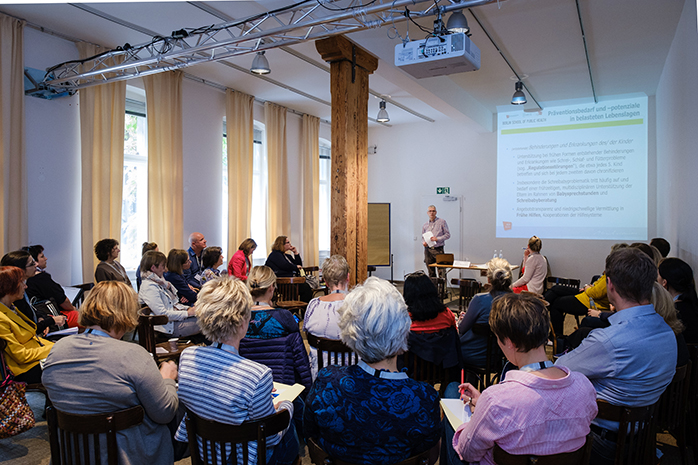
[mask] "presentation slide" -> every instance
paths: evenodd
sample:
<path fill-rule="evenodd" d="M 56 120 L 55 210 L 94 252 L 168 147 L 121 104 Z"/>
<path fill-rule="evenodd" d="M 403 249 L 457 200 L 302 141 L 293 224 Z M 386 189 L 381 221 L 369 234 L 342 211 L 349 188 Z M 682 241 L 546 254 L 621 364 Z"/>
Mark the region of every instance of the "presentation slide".
<path fill-rule="evenodd" d="M 647 96 L 632 98 L 605 100 L 598 103 L 545 107 L 541 112 L 527 112 L 512 109 L 498 113 L 497 205 L 496 238 L 527 238 L 536 235 L 542 238 L 623 240 L 624 241 L 647 240 Z"/>

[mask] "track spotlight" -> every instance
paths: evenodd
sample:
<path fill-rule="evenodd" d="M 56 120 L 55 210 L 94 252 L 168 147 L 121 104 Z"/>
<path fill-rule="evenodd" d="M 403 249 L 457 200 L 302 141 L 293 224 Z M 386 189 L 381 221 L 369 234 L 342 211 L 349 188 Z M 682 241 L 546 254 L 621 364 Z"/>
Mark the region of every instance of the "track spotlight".
<path fill-rule="evenodd" d="M 252 63 L 250 70 L 251 73 L 261 75 L 269 74 L 270 72 L 269 62 L 265 56 L 265 51 L 261 51 L 256 53 L 256 55 Z"/>
<path fill-rule="evenodd" d="M 515 85 L 515 92 L 512 97 L 511 104 L 518 105 L 526 104 L 527 100 L 525 95 L 523 91 L 522 92 L 523 85 L 521 81 L 517 81 Z"/>
<path fill-rule="evenodd" d="M 462 11 L 463 10 L 457 10 L 452 13 L 447 22 L 447 30 L 452 33 L 463 33 L 468 34 L 470 30 L 466 19 Z"/>
<path fill-rule="evenodd" d="M 379 106 L 380 110 L 379 111 L 376 119 L 377 121 L 382 123 L 389 122 L 390 120 L 389 116 L 386 110 L 386 102 L 383 98 L 380 103 Z"/>

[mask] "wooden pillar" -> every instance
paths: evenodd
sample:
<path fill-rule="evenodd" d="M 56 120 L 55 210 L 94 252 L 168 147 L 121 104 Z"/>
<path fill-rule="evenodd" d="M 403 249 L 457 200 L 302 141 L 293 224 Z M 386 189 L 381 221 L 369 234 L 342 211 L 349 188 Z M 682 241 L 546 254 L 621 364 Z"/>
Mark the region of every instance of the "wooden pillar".
<path fill-rule="evenodd" d="M 378 59 L 343 36 L 335 36 L 316 41 L 316 47 L 323 59 L 331 64 L 332 137 L 331 249 L 331 254 L 339 254 L 345 256 L 349 265 L 351 274 L 351 285 L 363 282 L 367 276 L 367 264 L 368 246 L 367 242 L 368 218 L 367 186 L 368 116 L 369 75 L 378 67 Z"/>

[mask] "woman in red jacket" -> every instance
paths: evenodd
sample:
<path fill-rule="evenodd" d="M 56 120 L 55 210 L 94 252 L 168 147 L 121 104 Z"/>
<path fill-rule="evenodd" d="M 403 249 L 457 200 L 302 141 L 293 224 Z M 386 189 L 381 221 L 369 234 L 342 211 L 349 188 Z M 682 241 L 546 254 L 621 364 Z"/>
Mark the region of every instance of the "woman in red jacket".
<path fill-rule="evenodd" d="M 246 281 L 252 265 L 251 257 L 257 246 L 256 242 L 250 238 L 246 238 L 240 245 L 238 251 L 235 252 L 231 258 L 228 265 L 228 273 L 230 276 L 234 276 L 243 281 Z"/>

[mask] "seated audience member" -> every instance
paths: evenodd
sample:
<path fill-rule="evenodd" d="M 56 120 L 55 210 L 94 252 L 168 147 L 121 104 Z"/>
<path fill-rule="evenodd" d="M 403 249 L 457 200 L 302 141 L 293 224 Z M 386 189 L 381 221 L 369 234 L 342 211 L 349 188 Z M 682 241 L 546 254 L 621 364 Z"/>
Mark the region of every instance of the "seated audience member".
<path fill-rule="evenodd" d="M 42 379 L 52 403 L 60 411 L 76 414 L 95 414 L 112 412 L 139 405 L 146 411 L 142 423 L 119 432 L 117 444 L 120 463 L 172 464 L 175 460 L 171 435 L 167 424 L 173 420 L 178 408 L 178 401 L 176 384 L 177 368 L 173 361 L 163 362 L 159 371 L 150 354 L 141 346 L 120 340 L 123 335 L 136 327 L 139 307 L 135 291 L 124 283 L 113 281 L 97 283 L 80 308 L 80 325 L 87 327 L 86 332 L 62 339 L 55 344 L 45 363 Z M 101 462 L 106 463 L 107 449 L 104 445 L 101 449 Z"/>
<path fill-rule="evenodd" d="M 608 299 L 617 311 L 608 318 L 610 327 L 593 330 L 576 349 L 559 358 L 555 364 L 583 374 L 593 383 L 598 398 L 615 405 L 636 407 L 655 404 L 674 376 L 675 364 L 665 362 L 677 359 L 677 344 L 673 331 L 656 311 L 650 302 L 654 283 L 658 275 L 656 265 L 646 254 L 635 248 L 624 248 L 613 252 L 607 257 L 605 271 Z M 619 424 L 603 420 L 595 420 L 592 424 L 592 435 L 594 439 L 591 463 L 597 464 L 614 463 L 615 444 L 614 440 Z"/>
<path fill-rule="evenodd" d="M 493 449 L 496 444 L 510 454 L 542 456 L 575 451 L 584 446 L 591 422 L 598 412 L 594 388 L 586 377 L 567 368 L 554 366 L 548 359 L 545 349 L 549 331 L 549 317 L 543 301 L 532 295 L 508 294 L 494 300 L 489 318 L 489 323 L 500 347 L 509 361 L 520 369 L 507 372 L 505 380 L 486 389 L 482 394 L 469 383 L 459 385 L 462 400 L 469 402 L 473 415 L 470 421 L 462 424 L 453 436 L 452 446 L 463 461 L 494 464 Z M 448 439 L 450 425 L 446 425 Z"/>
<path fill-rule="evenodd" d="M 424 360 L 446 368 L 460 369 L 461 361 L 460 352 L 460 343 L 455 318 L 452 311 L 444 305 L 432 280 L 422 270 L 409 275 L 405 278 L 403 292 L 408 311 L 412 321 L 408 341 L 409 351 Z"/>
<path fill-rule="evenodd" d="M 203 234 L 194 231 L 189 237 L 190 246 L 188 250 L 188 253 L 191 260 L 191 265 L 189 269 L 185 270 L 184 275 L 192 290 L 198 290 L 201 286 L 201 276 L 203 272 L 202 253 L 205 248 L 206 248 L 207 242 Z"/>
<path fill-rule="evenodd" d="M 224 258 L 222 254 L 222 247 L 213 246 L 211 247 L 207 247 L 202 253 L 202 262 L 203 270 L 201 274 L 201 282 L 202 284 L 213 279 L 217 278 L 221 275 L 221 271 L 218 269 L 224 262 Z"/>
<path fill-rule="evenodd" d="M 675 334 L 677 346 L 677 367 L 686 365 L 689 359 L 689 354 L 685 339 L 683 334 L 685 329 L 684 325 L 679 318 L 678 313 L 670 293 L 658 283 L 654 282 L 653 287 L 651 302 L 654 307 L 656 312 L 660 315 Z"/>
<path fill-rule="evenodd" d="M 661 261 L 658 268 L 660 277 L 659 281 L 669 292 L 674 300 L 676 308 L 678 312 L 678 316 L 685 326 L 684 337 L 687 343 L 698 343 L 698 297 L 696 290 L 693 272 L 689 264 L 680 259 L 671 257 Z"/>
<path fill-rule="evenodd" d="M 512 285 L 513 290 L 518 293 L 524 290 L 542 295 L 544 290 L 548 266 L 545 258 L 539 253 L 542 248 L 542 240 L 536 236 L 532 236 L 528 242 L 528 246 L 524 252 L 524 259 L 522 265 L 523 275 L 515 282 Z"/>
<path fill-rule="evenodd" d="M 102 239 L 95 244 L 94 249 L 96 255 L 100 262 L 97 266 L 95 272 L 95 281 L 98 283 L 104 281 L 118 281 L 123 282 L 132 287 L 132 285 L 123 266 L 115 259 L 119 256 L 120 250 L 118 241 L 111 239 Z"/>
<path fill-rule="evenodd" d="M 458 325 L 463 363 L 480 367 L 484 367 L 486 363 L 487 349 L 487 336 L 473 334 L 472 327 L 476 324 L 487 324 L 493 301 L 504 294 L 512 292 L 511 288 L 512 278 L 510 265 L 505 259 L 493 258 L 487 264 L 487 279 L 491 287 L 489 292 L 476 294 L 471 301 L 466 312 L 462 313 L 459 317 Z"/>
<path fill-rule="evenodd" d="M 13 302 L 16 309 L 36 325 L 36 334 L 44 336 L 50 331 L 58 330 L 58 326 L 64 325 L 68 318 L 64 315 L 55 316 L 47 312 L 43 312 L 32 304 L 31 300 L 25 290 L 27 286 L 23 284 L 21 296 Z M 16 267 L 23 271 L 23 280 L 28 280 L 36 274 L 36 270 L 37 264 L 28 251 L 20 250 L 5 254 L 0 261 L 0 266 L 7 266 Z"/>
<path fill-rule="evenodd" d="M 7 345 L 4 350 L 5 362 L 15 377 L 15 381 L 24 382 L 32 384 L 41 382 L 42 369 L 39 361 L 47 357 L 54 344 L 37 336 L 37 325 L 18 310 L 12 302 L 22 299 L 26 285 L 24 284 L 25 274 L 22 269 L 11 266 L 0 266 L 0 338 L 6 341 Z"/>
<path fill-rule="evenodd" d="M 144 242 L 142 245 L 142 256 L 148 251 L 152 250 L 159 251 L 157 244 L 154 242 Z M 140 269 L 140 263 L 137 268 L 135 273 L 137 284 L 137 290 L 140 290 L 140 288 L 142 281 Z"/>
<path fill-rule="evenodd" d="M 247 238 L 239 245 L 239 249 L 234 253 L 229 262 L 228 267 L 228 275 L 233 276 L 245 282 L 252 267 L 252 255 L 258 246 L 252 238 Z"/>
<path fill-rule="evenodd" d="M 650 245 L 656 248 L 660 253 L 663 258 L 667 257 L 669 253 L 671 248 L 669 243 L 666 239 L 662 238 L 654 238 L 650 241 Z"/>
<path fill-rule="evenodd" d="M 314 439 L 332 458 L 352 463 L 371 465 L 396 463 L 433 448 L 440 440 L 442 425 L 438 394 L 430 385 L 410 379 L 406 373 L 397 369 L 397 356 L 406 350 L 411 321 L 403 298 L 392 284 L 372 276 L 347 294 L 344 305 L 339 309 L 341 340 L 361 357 L 359 364 L 350 366 L 329 366 L 320 370 L 314 384 L 307 397 L 304 418 L 304 435 Z"/>
<path fill-rule="evenodd" d="M 194 307 L 189 307 L 178 302 L 177 291 L 171 283 L 164 279 L 166 256 L 160 252 L 151 251 L 144 253 L 141 263 L 141 267 L 143 280 L 141 288 L 138 294 L 141 303 L 147 305 L 154 315 L 167 315 L 170 321 L 165 325 L 155 326 L 155 330 L 173 337 L 185 337 L 200 333 L 196 320 Z"/>
<path fill-rule="evenodd" d="M 345 297 L 348 292 L 349 280 L 349 267 L 345 258 L 340 255 L 333 255 L 323 261 L 322 270 L 322 275 L 327 286 L 328 294 L 311 300 L 305 313 L 304 326 L 305 331 L 318 337 L 335 340 L 340 340 L 337 310 L 343 305 Z M 318 368 L 318 358 L 317 349 L 310 347 L 310 361 L 313 380 L 316 376 Z M 327 354 L 323 354 L 327 365 Z"/>
<path fill-rule="evenodd" d="M 30 299 L 35 299 L 41 301 L 52 299 L 58 306 L 57 310 L 67 318 L 67 323 L 69 327 L 74 327 L 78 325 L 78 312 L 66 296 L 61 285 L 55 282 L 49 273 L 45 271 L 47 264 L 47 258 L 44 253 L 44 247 L 40 245 L 35 245 L 22 248 L 29 253 L 37 264 L 36 274 L 34 276 L 27 278 L 27 295 Z"/>
<path fill-rule="evenodd" d="M 278 236 L 274 242 L 271 253 L 269 255 L 265 264 L 275 273 L 277 277 L 289 277 L 300 276 L 300 271 L 303 265 L 302 259 L 295 246 L 293 246 L 287 236 Z M 311 287 L 306 283 L 302 283 L 299 288 L 300 300 L 307 303 L 311 300 L 313 293 Z"/>
<path fill-rule="evenodd" d="M 192 307 L 197 299 L 197 293 L 192 290 L 187 283 L 183 273 L 190 268 L 191 262 L 188 252 L 182 249 L 171 249 L 167 257 L 167 272 L 164 273 L 164 278 L 174 286 L 181 302 Z"/>
<path fill-rule="evenodd" d="M 293 403 L 284 400 L 275 408 L 272 399 L 273 376 L 270 368 L 241 356 L 239 352 L 241 339 L 245 336 L 251 317 L 252 298 L 244 283 L 234 278 L 224 278 L 206 283 L 199 294 L 197 318 L 204 336 L 214 342 L 209 346 L 190 347 L 184 350 L 180 358 L 178 395 L 185 406 L 201 417 L 218 422 L 236 425 L 266 417 L 281 409 L 289 410 L 293 417 Z M 298 455 L 299 446 L 295 428 L 292 422 L 286 431 L 267 438 L 267 464 L 291 464 Z M 188 437 L 185 421 L 182 421 L 174 439 L 186 442 Z M 248 449 L 250 463 L 257 463 L 257 443 L 253 441 Z M 241 463 L 242 455 L 239 451 L 238 463 Z M 230 456 L 231 451 L 226 449 L 226 456 Z"/>
<path fill-rule="evenodd" d="M 550 290 L 545 293 L 544 298 L 549 304 L 548 308 L 553 329 L 557 338 L 563 338 L 563 333 L 565 313 L 569 313 L 575 315 L 587 315 L 590 308 L 602 311 L 609 311 L 610 309 L 606 286 L 606 275 L 602 274 L 593 284 L 585 286 L 581 293 L 573 288 L 560 285 L 553 286 Z M 613 245 L 611 252 L 628 247 L 628 245 L 622 243 Z"/>
<path fill-rule="evenodd" d="M 241 341 L 240 354 L 272 369 L 275 381 L 287 384 L 301 383 L 309 390 L 312 383 L 308 356 L 299 330 L 298 323 L 287 309 L 272 307 L 271 302 L 275 288 L 276 276 L 268 266 L 253 267 L 247 280 L 247 284 L 254 302 L 251 319 L 245 338 Z"/>
<path fill-rule="evenodd" d="M 639 249 L 650 257 L 657 267 L 662 258 L 661 254 L 657 248 L 648 244 L 637 242 L 635 243 L 631 243 L 629 247 L 635 248 Z"/>

